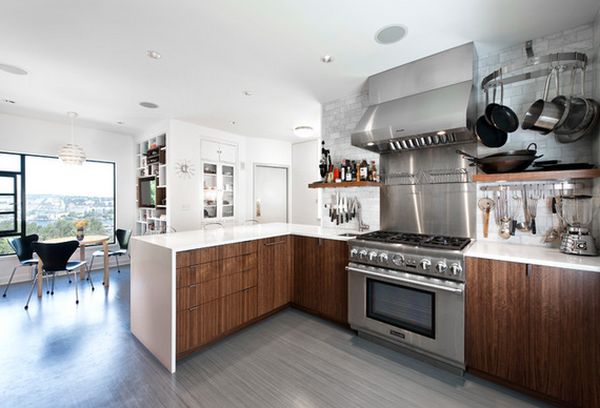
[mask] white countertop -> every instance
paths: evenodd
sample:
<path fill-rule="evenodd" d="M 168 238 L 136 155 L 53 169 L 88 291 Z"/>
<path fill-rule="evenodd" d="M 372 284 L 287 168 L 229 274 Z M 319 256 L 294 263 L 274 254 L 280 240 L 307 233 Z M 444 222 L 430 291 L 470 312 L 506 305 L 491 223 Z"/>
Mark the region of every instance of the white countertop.
<path fill-rule="evenodd" d="M 521 263 L 526 263 L 554 267 L 581 270 L 595 272 L 600 272 L 600 257 L 568 255 L 561 252 L 556 248 L 552 248 L 537 246 L 490 242 L 476 241 L 465 251 L 465 256 L 470 257 L 481 258 Z"/>
<path fill-rule="evenodd" d="M 178 251 L 183 251 L 247 241 L 286 235 L 297 235 L 318 238 L 346 241 L 353 238 L 339 235 L 345 233 L 359 233 L 349 230 L 326 228 L 299 224 L 271 223 L 252 225 L 236 226 L 207 230 L 198 230 L 164 234 L 148 235 L 132 237 L 132 239 L 141 241 Z"/>

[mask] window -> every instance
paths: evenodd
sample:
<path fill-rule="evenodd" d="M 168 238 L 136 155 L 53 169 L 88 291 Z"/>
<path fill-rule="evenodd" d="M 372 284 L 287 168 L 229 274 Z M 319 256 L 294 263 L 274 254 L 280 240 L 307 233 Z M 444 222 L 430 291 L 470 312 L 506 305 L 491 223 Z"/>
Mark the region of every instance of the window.
<path fill-rule="evenodd" d="M 98 234 L 109 235 L 112 242 L 115 225 L 115 163 L 88 160 L 81 166 L 69 166 L 54 157 L 0 153 L 0 210 L 0 256 L 14 253 L 6 240 L 11 237 L 38 234 L 41 240 L 76 235 L 75 222 L 79 220 L 87 220 L 86 234 Z M 12 173 L 6 169 L 10 160 Z M 8 188 L 14 176 L 13 189 Z M 26 216 L 21 218 L 21 212 Z"/>

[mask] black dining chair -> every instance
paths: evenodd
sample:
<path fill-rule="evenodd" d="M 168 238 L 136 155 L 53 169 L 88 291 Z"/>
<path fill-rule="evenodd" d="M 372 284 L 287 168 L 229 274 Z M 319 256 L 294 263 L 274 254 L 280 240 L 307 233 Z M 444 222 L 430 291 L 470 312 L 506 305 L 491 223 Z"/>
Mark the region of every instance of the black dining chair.
<path fill-rule="evenodd" d="M 38 260 L 33 258 L 33 243 L 39 240 L 38 234 L 33 234 L 20 238 L 9 239 L 8 243 L 15 252 L 19 261 L 19 264 L 15 266 L 11 274 L 7 285 L 3 293 L 4 298 L 11 283 L 15 273 L 18 268 L 27 266 L 32 267 L 32 276 L 34 273 L 34 268 L 38 265 Z"/>
<path fill-rule="evenodd" d="M 121 229 L 116 229 L 115 234 L 116 238 L 119 245 L 119 249 L 114 251 L 108 251 L 108 257 L 115 257 L 116 262 L 118 271 L 119 274 L 120 272 L 119 257 L 126 254 L 129 258 L 128 247 L 129 243 L 132 232 L 131 230 Z M 94 260 L 97 257 L 104 257 L 104 250 L 98 250 L 93 252 L 90 263 L 89 270 L 91 270 L 93 266 Z"/>
<path fill-rule="evenodd" d="M 57 272 L 65 271 L 73 274 L 73 280 L 76 282 L 77 275 L 76 270 L 82 266 L 86 265 L 86 261 L 69 261 L 70 258 L 79 247 L 79 242 L 75 240 L 59 243 L 45 243 L 35 242 L 32 247 L 42 261 L 42 269 L 41 273 L 45 275 L 52 275 L 52 295 L 54 291 L 54 284 L 55 276 Z M 34 288 L 35 288 L 40 271 L 38 271 L 32 284 L 26 304 L 24 308 L 27 310 Z M 78 293 L 78 285 L 75 283 L 76 300 L 76 304 L 79 304 Z M 92 286 L 92 290 L 94 290 L 93 283 L 90 278 L 88 269 L 88 277 Z"/>

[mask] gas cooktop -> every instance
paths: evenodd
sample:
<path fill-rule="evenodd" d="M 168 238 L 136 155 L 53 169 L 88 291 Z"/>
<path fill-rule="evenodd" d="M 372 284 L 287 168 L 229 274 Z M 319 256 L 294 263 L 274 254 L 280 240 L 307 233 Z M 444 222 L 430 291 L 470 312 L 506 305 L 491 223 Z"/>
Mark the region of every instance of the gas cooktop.
<path fill-rule="evenodd" d="M 467 246 L 471 240 L 468 238 L 452 237 L 437 235 L 431 235 L 411 233 L 406 233 L 394 231 L 377 231 L 357 236 L 356 239 L 366 241 L 372 241 L 384 243 L 401 244 L 416 246 L 427 248 L 454 250 L 461 250 Z"/>

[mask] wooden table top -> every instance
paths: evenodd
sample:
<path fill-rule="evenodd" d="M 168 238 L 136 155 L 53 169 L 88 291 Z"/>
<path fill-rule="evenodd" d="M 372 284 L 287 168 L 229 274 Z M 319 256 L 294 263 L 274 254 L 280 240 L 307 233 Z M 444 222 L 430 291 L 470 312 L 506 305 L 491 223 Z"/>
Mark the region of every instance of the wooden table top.
<path fill-rule="evenodd" d="M 85 235 L 83 240 L 79 241 L 80 247 L 83 246 L 97 245 L 109 240 L 109 236 L 105 235 Z M 77 240 L 75 236 L 70 237 L 63 237 L 46 240 L 41 242 L 46 243 L 59 243 Z"/>

